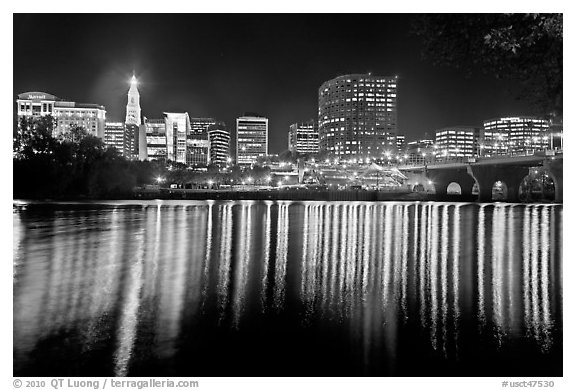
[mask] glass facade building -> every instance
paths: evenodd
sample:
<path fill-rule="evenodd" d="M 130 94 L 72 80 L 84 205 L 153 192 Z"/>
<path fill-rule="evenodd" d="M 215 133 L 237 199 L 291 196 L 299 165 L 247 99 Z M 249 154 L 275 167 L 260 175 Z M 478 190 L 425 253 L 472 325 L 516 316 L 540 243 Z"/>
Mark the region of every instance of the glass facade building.
<path fill-rule="evenodd" d="M 368 74 L 351 74 L 337 77 L 322 84 L 318 92 L 318 104 L 319 148 L 321 152 L 326 152 L 331 156 L 348 158 L 380 158 L 387 152 L 396 151 L 396 136 L 398 128 L 397 117 L 397 107 L 398 97 L 397 76 L 389 77 L 375 76 Z"/>
<path fill-rule="evenodd" d="M 144 121 L 146 141 L 146 158 L 150 160 L 163 161 L 167 161 L 167 148 L 166 125 L 164 119 L 148 119 L 144 116 Z"/>
<path fill-rule="evenodd" d="M 164 113 L 164 117 L 166 129 L 167 159 L 176 162 L 186 164 L 187 162 L 187 137 L 190 132 L 190 121 L 188 113 Z"/>

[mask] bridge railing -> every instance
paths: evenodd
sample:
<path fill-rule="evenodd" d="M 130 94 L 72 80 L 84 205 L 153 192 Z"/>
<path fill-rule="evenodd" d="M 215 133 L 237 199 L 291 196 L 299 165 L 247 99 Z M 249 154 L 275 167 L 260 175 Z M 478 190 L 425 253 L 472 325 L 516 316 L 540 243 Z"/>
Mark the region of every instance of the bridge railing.
<path fill-rule="evenodd" d="M 521 160 L 530 159 L 543 160 L 547 158 L 560 158 L 564 155 L 562 150 L 546 150 L 544 151 L 537 151 L 536 153 L 532 153 L 509 155 L 501 155 L 486 157 L 454 157 L 438 160 L 432 160 L 421 162 L 399 164 L 395 165 L 399 168 L 404 168 L 408 169 L 415 168 L 421 169 L 427 167 L 433 167 L 457 164 L 475 164 L 485 162 L 498 161 L 502 160 L 507 161 Z"/>

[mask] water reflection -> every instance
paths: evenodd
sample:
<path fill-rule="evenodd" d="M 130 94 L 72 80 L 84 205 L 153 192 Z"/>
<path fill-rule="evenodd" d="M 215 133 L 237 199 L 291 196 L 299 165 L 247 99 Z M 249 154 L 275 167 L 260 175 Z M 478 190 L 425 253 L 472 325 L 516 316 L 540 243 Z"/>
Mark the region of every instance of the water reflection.
<path fill-rule="evenodd" d="M 143 372 L 147 375 L 204 375 L 211 361 L 226 375 L 235 372 L 231 362 L 221 358 L 248 339 L 256 348 L 266 348 L 286 337 L 284 350 L 273 351 L 275 362 L 289 362 L 291 353 L 320 355 L 329 367 L 351 361 L 328 375 L 430 375 L 424 366 L 414 374 L 413 359 L 453 376 L 463 372 L 442 371 L 455 362 L 476 375 L 489 374 L 475 365 L 475 348 L 482 346 L 484 360 L 501 356 L 513 356 L 518 359 L 561 361 L 561 239 L 562 207 L 549 205 L 480 205 L 421 203 L 221 202 L 210 201 L 182 204 L 70 208 L 47 205 L 14 210 L 14 374 L 38 374 L 37 356 L 49 357 L 63 374 L 80 375 L 89 372 L 80 365 L 68 365 L 68 359 L 104 359 L 102 374 L 120 376 Z M 47 348 L 65 337 L 67 351 Z M 265 365 L 263 354 L 249 356 Z M 299 373 L 279 370 L 286 376 Z M 217 344 L 218 354 L 210 351 Z"/>

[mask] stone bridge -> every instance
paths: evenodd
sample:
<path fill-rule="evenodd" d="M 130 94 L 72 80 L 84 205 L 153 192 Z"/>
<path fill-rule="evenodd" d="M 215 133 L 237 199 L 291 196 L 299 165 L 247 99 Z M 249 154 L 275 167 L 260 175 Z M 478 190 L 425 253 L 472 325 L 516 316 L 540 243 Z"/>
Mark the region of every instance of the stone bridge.
<path fill-rule="evenodd" d="M 483 202 L 492 201 L 492 190 L 495 183 L 499 181 L 503 183 L 505 201 L 515 202 L 519 201 L 519 188 L 524 178 L 529 175 L 530 168 L 541 167 L 549 174 L 554 184 L 556 202 L 563 202 L 563 153 L 559 153 L 552 155 L 508 156 L 501 156 L 489 158 L 470 159 L 466 161 L 397 166 L 400 171 L 420 173 L 433 183 L 438 199 L 456 199 L 455 195 L 448 195 L 448 187 L 453 183 L 458 184 L 461 190 L 460 200 L 470 200 L 474 199 Z M 471 194 L 475 183 L 478 187 L 478 196 Z"/>

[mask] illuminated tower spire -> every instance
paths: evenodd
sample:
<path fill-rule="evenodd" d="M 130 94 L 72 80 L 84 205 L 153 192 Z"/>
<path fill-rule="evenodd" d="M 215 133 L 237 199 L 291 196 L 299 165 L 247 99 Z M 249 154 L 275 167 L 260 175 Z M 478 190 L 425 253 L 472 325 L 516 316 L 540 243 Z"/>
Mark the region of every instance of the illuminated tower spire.
<path fill-rule="evenodd" d="M 140 97 L 139 92 L 137 88 L 137 80 L 134 74 L 133 75 L 130 82 L 130 88 L 128 94 L 128 102 L 126 108 L 126 119 L 125 121 L 126 125 L 131 125 L 129 124 L 140 126 L 141 122 L 141 118 Z"/>

